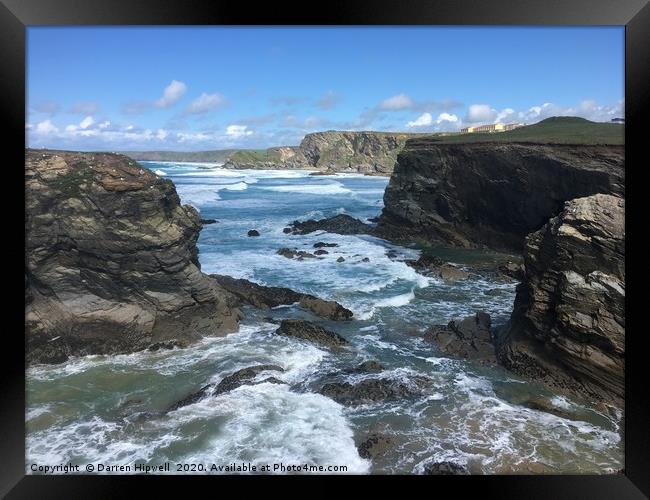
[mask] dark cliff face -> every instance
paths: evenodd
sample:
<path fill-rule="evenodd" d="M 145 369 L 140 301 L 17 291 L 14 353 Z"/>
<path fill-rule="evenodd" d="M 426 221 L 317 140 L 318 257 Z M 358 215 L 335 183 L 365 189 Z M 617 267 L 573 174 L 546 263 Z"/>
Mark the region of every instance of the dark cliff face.
<path fill-rule="evenodd" d="M 510 323 L 499 339 L 498 357 L 505 366 L 520 374 L 540 380 L 550 385 L 580 393 L 586 396 L 621 405 L 624 393 L 625 289 L 625 238 L 624 221 L 625 203 L 622 198 L 600 194 L 567 202 L 562 212 L 526 239 L 524 258 L 526 271 L 523 282 L 518 286 L 514 309 Z"/>
<path fill-rule="evenodd" d="M 172 183 L 162 179 L 125 156 L 113 154 L 26 150 L 26 328 L 29 362 L 63 362 L 68 356 L 100 353 L 133 352 L 156 342 L 172 340 L 184 343 L 208 334 L 221 334 L 236 330 L 240 314 L 232 305 L 232 297 L 199 269 L 196 243 L 201 226 L 196 209 L 182 205 Z"/>
<path fill-rule="evenodd" d="M 565 201 L 597 193 L 624 195 L 624 146 L 551 145 L 510 143 L 439 144 L 433 139 L 410 139 L 397 158 L 397 163 L 384 196 L 384 208 L 380 222 L 382 232 L 392 239 L 413 239 L 464 247 L 487 246 L 498 250 L 521 251 L 527 233 L 538 230 L 550 217 L 559 214 Z"/>

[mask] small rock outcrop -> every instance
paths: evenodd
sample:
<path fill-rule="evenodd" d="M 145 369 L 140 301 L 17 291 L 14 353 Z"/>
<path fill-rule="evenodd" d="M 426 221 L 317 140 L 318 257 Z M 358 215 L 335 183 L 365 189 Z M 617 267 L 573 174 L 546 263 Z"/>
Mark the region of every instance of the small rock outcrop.
<path fill-rule="evenodd" d="M 339 349 L 350 344 L 345 338 L 336 333 L 304 320 L 288 319 L 282 321 L 275 333 L 279 335 L 287 336 L 310 341 L 328 348 Z"/>
<path fill-rule="evenodd" d="M 255 230 L 250 230 L 247 232 L 247 236 L 250 237 L 256 237 L 260 236 L 260 235 L 259 231 Z"/>
<path fill-rule="evenodd" d="M 524 252 L 525 276 L 517 291 L 514 308 L 509 325 L 499 336 L 498 356 L 501 363 L 521 375 L 540 380 L 553 387 L 579 393 L 589 398 L 621 405 L 624 393 L 625 297 L 625 202 L 622 198 L 602 194 L 567 201 L 562 212 L 538 231 L 528 235 Z"/>
<path fill-rule="evenodd" d="M 300 307 L 306 309 L 323 318 L 338 321 L 352 319 L 353 312 L 334 301 L 329 301 L 307 294 L 296 292 L 288 288 L 263 286 L 244 279 L 239 279 L 222 275 L 211 275 L 223 288 L 244 302 L 260 309 L 269 309 L 283 305 L 298 303 Z"/>
<path fill-rule="evenodd" d="M 446 462 L 437 462 L 427 465 L 424 470 L 424 475 L 468 475 L 470 474 L 466 467 L 462 465 L 452 462 L 444 461 Z"/>
<path fill-rule="evenodd" d="M 372 379 L 366 379 L 354 384 L 347 382 L 333 382 L 324 384 L 319 391 L 321 394 L 330 398 L 341 404 L 351 406 L 374 403 L 380 401 L 391 400 L 409 396 L 416 394 L 415 390 L 405 383 L 386 378 L 374 378 Z"/>
<path fill-rule="evenodd" d="M 277 254 L 290 259 L 303 260 L 306 258 L 310 259 L 317 258 L 315 255 L 308 252 L 302 251 L 295 249 L 290 249 L 285 247 L 280 249 L 276 252 Z"/>
<path fill-rule="evenodd" d="M 165 412 L 170 412 L 197 402 L 209 396 L 216 396 L 233 390 L 243 385 L 249 384 L 253 384 L 256 376 L 265 371 L 275 371 L 284 372 L 284 369 L 276 365 L 266 364 L 268 365 L 256 365 L 239 370 L 225 377 L 217 384 L 209 384 L 204 386 L 200 389 L 175 403 L 168 408 Z M 258 382 L 263 383 L 267 382 L 274 383 L 284 383 L 273 376 Z"/>
<path fill-rule="evenodd" d="M 441 353 L 455 357 L 473 360 L 490 364 L 496 362 L 495 350 L 490 333 L 491 321 L 489 315 L 483 312 L 478 312 L 473 316 L 468 317 L 460 321 L 451 321 L 446 325 L 436 325 L 429 328 L 424 335 L 424 339 L 435 344 Z"/>
<path fill-rule="evenodd" d="M 345 214 L 340 214 L 335 216 L 319 220 L 295 221 L 291 224 L 293 234 L 298 234 L 302 235 L 311 233 L 317 231 L 323 231 L 331 233 L 346 235 L 363 234 L 371 234 L 373 227 L 357 219 Z"/>
<path fill-rule="evenodd" d="M 116 154 L 26 150 L 26 314 L 27 358 L 29 362 L 62 362 L 72 355 L 127 353 L 143 349 L 153 344 L 170 341 L 189 342 L 205 335 L 223 334 L 237 330 L 241 314 L 234 304 L 234 298 L 200 270 L 196 243 L 202 226 L 197 211 L 189 206 L 182 206 L 172 181 L 161 178 L 127 157 Z"/>

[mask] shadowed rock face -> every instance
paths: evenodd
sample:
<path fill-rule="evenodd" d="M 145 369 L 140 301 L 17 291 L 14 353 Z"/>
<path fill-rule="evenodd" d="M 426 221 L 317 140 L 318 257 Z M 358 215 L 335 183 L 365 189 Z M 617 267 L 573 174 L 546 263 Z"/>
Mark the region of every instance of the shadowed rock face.
<path fill-rule="evenodd" d="M 573 391 L 589 397 L 620 405 L 624 396 L 625 284 L 624 254 L 625 248 L 624 215 L 625 203 L 622 198 L 599 194 L 566 202 L 563 212 L 527 238 L 524 252 L 525 274 L 523 282 L 518 286 L 514 309 L 508 329 L 499 336 L 498 358 L 505 366 L 522 375 L 541 380 L 551 386 Z"/>
<path fill-rule="evenodd" d="M 434 325 L 425 332 L 424 339 L 435 344 L 441 353 L 456 357 L 474 360 L 484 364 L 496 363 L 495 352 L 490 332 L 491 322 L 490 316 L 483 312 L 477 312 L 474 316 L 470 316 L 460 321 L 450 321 L 448 325 Z"/>
<path fill-rule="evenodd" d="M 195 208 L 181 205 L 173 183 L 162 179 L 125 156 L 110 154 L 26 150 L 26 329 L 29 362 L 63 362 L 69 355 L 106 354 L 137 351 L 155 343 L 173 340 L 183 344 L 208 334 L 222 334 L 237 330 L 240 313 L 233 305 L 233 297 L 200 271 L 196 243 L 202 225 Z"/>
<path fill-rule="evenodd" d="M 384 208 L 376 234 L 392 240 L 419 240 L 463 247 L 486 246 L 498 250 L 521 251 L 526 235 L 539 229 L 547 220 L 560 212 L 564 202 L 574 198 L 600 193 L 624 196 L 624 146 L 587 146 L 498 143 L 440 144 L 430 139 L 422 138 L 409 140 L 399 156 L 384 197 Z"/>
<path fill-rule="evenodd" d="M 295 221 L 291 224 L 293 234 L 298 234 L 302 235 L 311 233 L 317 231 L 325 231 L 331 233 L 347 235 L 360 234 L 370 234 L 373 230 L 372 226 L 368 225 L 357 219 L 345 214 L 340 214 L 329 218 L 318 220 L 308 220 L 303 222 Z"/>
<path fill-rule="evenodd" d="M 282 321 L 279 328 L 276 330 L 276 334 L 307 340 L 324 346 L 329 348 L 338 349 L 343 347 L 349 345 L 348 341 L 338 334 L 325 329 L 319 326 L 304 320 L 287 319 Z"/>

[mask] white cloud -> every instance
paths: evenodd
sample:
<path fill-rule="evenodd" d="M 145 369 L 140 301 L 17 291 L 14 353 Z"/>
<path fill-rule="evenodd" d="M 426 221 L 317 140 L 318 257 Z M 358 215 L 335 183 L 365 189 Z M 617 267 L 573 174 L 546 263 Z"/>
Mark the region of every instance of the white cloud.
<path fill-rule="evenodd" d="M 456 123 L 459 122 L 459 118 L 454 114 L 445 113 L 441 113 L 438 117 L 436 121 L 437 124 L 440 124 L 444 122 Z"/>
<path fill-rule="evenodd" d="M 88 116 L 82 120 L 78 126 L 82 129 L 87 129 L 95 123 L 94 119 L 90 116 Z"/>
<path fill-rule="evenodd" d="M 58 128 L 50 121 L 52 120 L 47 119 L 37 124 L 35 130 L 37 134 L 42 135 L 48 135 L 53 134 L 58 132 Z"/>
<path fill-rule="evenodd" d="M 73 113 L 85 115 L 91 115 L 95 114 L 99 112 L 99 106 L 96 102 L 86 101 L 84 102 L 77 102 L 72 106 L 71 111 Z"/>
<path fill-rule="evenodd" d="M 166 139 L 168 135 L 169 135 L 167 131 L 163 129 L 158 129 L 157 133 L 156 134 L 156 138 L 162 141 Z"/>
<path fill-rule="evenodd" d="M 474 104 L 469 106 L 467 114 L 466 121 L 471 123 L 482 122 L 490 122 L 494 120 L 497 116 L 497 112 L 487 104 Z"/>
<path fill-rule="evenodd" d="M 155 102 L 155 106 L 161 108 L 166 108 L 171 106 L 177 102 L 186 92 L 187 88 L 186 84 L 180 81 L 174 80 L 164 89 L 163 96 Z"/>
<path fill-rule="evenodd" d="M 384 100 L 380 103 L 379 108 L 383 110 L 400 110 L 412 108 L 414 104 L 413 100 L 407 95 L 402 93 L 391 97 Z"/>
<path fill-rule="evenodd" d="M 430 126 L 433 122 L 432 115 L 429 113 L 423 113 L 414 121 L 410 121 L 407 123 L 407 127 L 412 128 L 417 127 Z"/>
<path fill-rule="evenodd" d="M 102 129 L 106 129 L 111 126 L 111 122 L 107 120 L 98 125 L 98 128 Z"/>
<path fill-rule="evenodd" d="M 251 135 L 253 134 L 253 131 L 248 129 L 248 127 L 244 125 L 238 125 L 232 124 L 234 125 L 229 125 L 226 129 L 226 135 L 231 138 L 236 139 Z"/>
<path fill-rule="evenodd" d="M 188 106 L 187 111 L 188 113 L 197 114 L 201 114 L 225 104 L 226 100 L 224 96 L 218 93 L 208 94 L 202 92 L 201 96 L 196 99 Z"/>

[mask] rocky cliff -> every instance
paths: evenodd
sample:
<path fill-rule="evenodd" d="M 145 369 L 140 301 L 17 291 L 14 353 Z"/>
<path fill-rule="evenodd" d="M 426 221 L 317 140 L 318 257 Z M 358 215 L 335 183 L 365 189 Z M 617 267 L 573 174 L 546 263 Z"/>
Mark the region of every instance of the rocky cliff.
<path fill-rule="evenodd" d="M 384 196 L 384 209 L 380 219 L 380 230 L 386 237 L 396 240 L 423 240 L 429 243 L 441 243 L 464 247 L 487 246 L 498 250 L 521 251 L 526 235 L 539 229 L 549 218 L 558 214 L 567 200 L 599 193 L 624 195 L 624 147 L 617 145 L 589 145 L 510 143 L 445 143 L 434 137 L 410 139 L 397 157 L 397 162 Z"/>
<path fill-rule="evenodd" d="M 625 236 L 624 221 L 625 201 L 620 197 L 598 194 L 566 202 L 562 212 L 538 230 L 527 237 L 524 250 L 525 276 L 517 291 L 514 309 L 510 323 L 499 339 L 498 358 L 505 366 L 522 375 L 541 380 L 549 385 L 579 393 L 593 399 L 605 400 L 620 406 L 624 395 L 625 293 Z"/>
<path fill-rule="evenodd" d="M 61 362 L 71 355 L 132 352 L 166 340 L 184 343 L 209 334 L 222 334 L 236 329 L 241 314 L 233 305 L 233 298 L 212 279 L 200 272 L 196 243 L 201 227 L 196 209 L 182 205 L 172 183 L 162 179 L 125 156 L 113 154 L 26 150 L 26 317 L 27 357 L 30 362 Z"/>
<path fill-rule="evenodd" d="M 391 175 L 398 153 L 402 150 L 407 139 L 421 136 L 417 134 L 374 132 L 349 132 L 325 131 L 306 135 L 298 147 L 271 148 L 261 152 L 244 151 L 231 155 L 224 168 L 283 168 L 312 169 L 328 173 L 345 172 L 362 173 L 372 175 Z"/>

